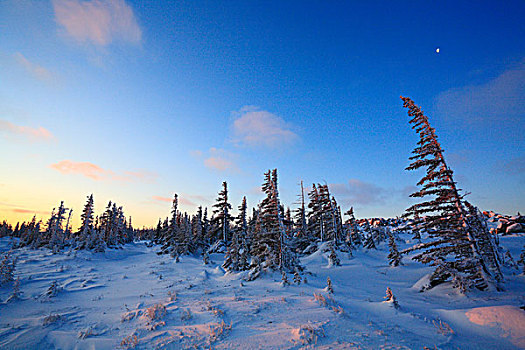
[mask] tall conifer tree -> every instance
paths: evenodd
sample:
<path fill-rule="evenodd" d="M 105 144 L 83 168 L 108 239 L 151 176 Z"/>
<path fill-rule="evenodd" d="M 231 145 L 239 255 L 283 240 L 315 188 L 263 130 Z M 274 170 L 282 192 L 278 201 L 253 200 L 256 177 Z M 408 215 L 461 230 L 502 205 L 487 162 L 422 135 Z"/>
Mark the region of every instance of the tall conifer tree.
<path fill-rule="evenodd" d="M 468 220 L 462 196 L 453 179 L 453 173 L 445 161 L 442 149 L 434 129 L 430 124 L 428 118 L 422 111 L 410 98 L 401 97 L 411 119 L 412 128 L 419 134 L 420 139 L 410 158 L 412 162 L 406 169 L 411 171 L 426 167 L 426 175 L 416 184 L 422 188 L 410 196 L 416 198 L 431 198 L 415 204 L 406 210 L 405 216 L 419 218 L 414 221 L 414 230 L 425 229 L 432 241 L 419 244 L 409 250 L 416 250 L 420 251 L 413 259 L 436 267 L 430 279 L 431 286 L 450 280 L 463 291 L 475 286 L 479 289 L 486 289 L 491 281 L 491 275 L 480 252 L 477 237 Z"/>

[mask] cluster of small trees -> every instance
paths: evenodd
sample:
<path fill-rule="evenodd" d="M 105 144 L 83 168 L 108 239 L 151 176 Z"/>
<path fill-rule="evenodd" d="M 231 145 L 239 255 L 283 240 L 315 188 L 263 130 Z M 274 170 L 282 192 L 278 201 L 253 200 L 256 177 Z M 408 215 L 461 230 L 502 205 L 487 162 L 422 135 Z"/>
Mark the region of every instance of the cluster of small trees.
<path fill-rule="evenodd" d="M 81 226 L 77 231 L 73 231 L 71 224 L 72 209 L 66 208 L 63 200 L 57 208 L 53 208 L 51 215 L 45 224 L 41 221 L 37 221 L 36 216 L 28 223 L 17 224 L 14 228 L 5 221 L 0 225 L 1 236 L 19 237 L 18 246 L 22 247 L 27 246 L 34 249 L 45 247 L 57 251 L 67 247 L 72 247 L 76 249 L 88 249 L 96 251 L 104 251 L 106 247 L 117 247 L 133 240 L 135 231 L 131 224 L 131 218 L 126 220 L 123 209 L 110 201 L 102 215 L 95 216 L 93 195 L 89 195 L 81 215 Z"/>
<path fill-rule="evenodd" d="M 178 195 L 175 194 L 172 204 L 171 217 L 159 222 L 152 238 L 155 243 L 161 245 L 161 254 L 170 254 L 177 259 L 180 255 L 192 253 L 202 254 L 206 263 L 211 252 L 225 252 L 224 267 L 231 271 L 238 271 L 261 267 L 275 269 L 293 270 L 297 265 L 290 248 L 291 228 L 293 221 L 285 219 L 284 208 L 280 203 L 277 180 L 277 169 L 265 173 L 265 179 L 262 188 L 267 197 L 257 207 L 252 209 L 252 214 L 249 218 L 246 197 L 243 197 L 242 201 L 238 208 L 238 216 L 231 215 L 232 206 L 228 200 L 228 185 L 224 182 L 213 209 L 212 217 L 208 219 L 207 208 L 199 207 L 196 215 L 191 216 L 178 210 Z"/>
<path fill-rule="evenodd" d="M 397 266 L 401 258 L 394 241 L 394 234 L 388 228 L 392 221 L 381 219 L 373 220 L 371 226 L 368 220 L 356 221 L 351 207 L 346 213 L 350 218 L 344 223 L 341 210 L 334 196 L 331 196 L 328 185 L 313 184 L 308 194 L 309 204 L 305 204 L 305 190 L 301 182 L 300 204 L 292 216 L 292 211 L 281 204 L 279 195 L 277 169 L 266 171 L 261 188 L 266 197 L 249 213 L 246 197 L 242 199 L 236 216 L 232 215 L 232 206 L 228 201 L 228 185 L 224 181 L 213 208 L 212 217 L 208 219 L 207 208 L 198 207 L 197 214 L 192 216 L 178 211 L 178 194 L 174 195 L 170 217 L 159 221 L 156 229 L 149 234 L 154 243 L 161 246 L 159 254 L 170 254 L 176 259 L 185 254 L 202 254 L 204 261 L 208 262 L 209 254 L 215 252 L 225 252 L 223 267 L 230 271 L 251 270 L 249 278 L 256 278 L 263 269 L 276 270 L 297 274 L 302 269 L 298 262 L 298 255 L 311 253 L 319 248 L 319 243 L 327 242 L 326 247 L 330 264 L 336 266 L 341 264 L 336 251 L 350 252 L 364 244 L 365 248 L 371 249 L 391 236 L 392 264 Z"/>

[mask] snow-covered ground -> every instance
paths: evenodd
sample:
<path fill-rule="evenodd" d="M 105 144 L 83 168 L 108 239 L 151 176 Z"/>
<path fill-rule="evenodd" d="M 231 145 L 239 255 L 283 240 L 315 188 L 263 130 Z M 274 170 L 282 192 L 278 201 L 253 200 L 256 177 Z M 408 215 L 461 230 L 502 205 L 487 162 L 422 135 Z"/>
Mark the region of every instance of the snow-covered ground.
<path fill-rule="evenodd" d="M 518 270 L 506 269 L 505 291 L 471 292 L 465 297 L 446 284 L 420 294 L 419 287 L 432 269 L 404 257 L 402 266 L 390 267 L 387 262 L 388 247 L 383 243 L 375 250 L 355 250 L 353 259 L 340 252 L 341 266 L 328 266 L 328 252 L 319 251 L 301 260 L 305 268 L 307 283 L 293 284 L 293 275 L 288 275 L 291 285 L 283 286 L 280 273 L 267 274 L 252 282 L 242 281 L 243 274 L 227 274 L 220 266 L 224 256 L 213 253 L 210 265 L 204 265 L 201 259 L 183 256 L 178 264 L 170 256 L 156 254 L 158 247 L 147 247 L 144 241 L 101 253 L 82 251 L 53 254 L 48 250 L 17 249 L 12 252 L 17 259 L 15 275 L 20 278 L 21 299 L 5 302 L 12 292 L 12 282 L 0 288 L 0 349 L 90 349 L 139 348 L 296 349 L 306 347 L 325 349 L 525 349 L 525 310 L 519 308 L 525 304 L 525 278 Z M 501 245 L 509 250 L 517 261 L 525 236 L 511 235 L 501 238 Z M 383 300 L 387 286 L 392 289 L 400 305 L 398 309 Z M 0 253 L 9 250 L 11 238 L 1 238 Z M 54 296 L 46 295 L 54 280 L 58 287 Z M 335 293 L 329 294 L 325 288 L 329 276 Z M 400 249 L 407 247 L 406 243 L 399 242 Z"/>

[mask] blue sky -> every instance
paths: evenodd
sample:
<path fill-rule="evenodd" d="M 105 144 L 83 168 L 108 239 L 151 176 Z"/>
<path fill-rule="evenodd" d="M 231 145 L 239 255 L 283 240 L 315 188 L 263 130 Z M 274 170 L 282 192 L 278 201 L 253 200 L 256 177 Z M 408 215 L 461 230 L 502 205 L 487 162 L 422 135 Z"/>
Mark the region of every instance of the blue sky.
<path fill-rule="evenodd" d="M 352 1 L 345 2 L 317 1 L 298 2 L 210 1 L 146 2 L 115 0 L 57 0 L 49 1 L 7 0 L 0 3 L 0 163 L 0 218 L 27 220 L 35 213 L 43 217 L 63 199 L 78 215 L 87 195 L 93 192 L 99 212 L 111 198 L 122 206 L 138 225 L 152 225 L 170 212 L 168 200 L 175 191 L 182 197 L 182 209 L 194 213 L 196 205 L 211 206 L 223 180 L 228 180 L 234 207 L 245 194 L 251 207 L 262 198 L 258 190 L 264 170 L 278 167 L 282 201 L 290 206 L 298 193 L 300 179 L 307 184 L 327 181 L 343 209 L 354 206 L 357 216 L 398 216 L 411 203 L 407 196 L 422 174 L 403 171 L 417 140 L 398 95 L 411 96 L 431 118 L 460 187 L 471 193 L 469 199 L 481 208 L 510 213 L 525 209 L 525 154 L 524 150 L 525 120 L 525 3 L 521 1 L 492 2 Z"/>

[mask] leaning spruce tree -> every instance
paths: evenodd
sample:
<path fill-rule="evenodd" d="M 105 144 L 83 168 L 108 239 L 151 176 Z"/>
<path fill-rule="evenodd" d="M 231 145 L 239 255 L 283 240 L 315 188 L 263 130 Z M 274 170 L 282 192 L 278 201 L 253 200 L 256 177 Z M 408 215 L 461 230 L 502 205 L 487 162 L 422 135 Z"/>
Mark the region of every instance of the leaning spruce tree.
<path fill-rule="evenodd" d="M 405 217 L 411 217 L 414 230 L 424 229 L 430 238 L 428 242 L 418 244 L 403 252 L 420 251 L 412 259 L 436 267 L 430 278 L 430 287 L 452 280 L 455 287 L 459 287 L 462 292 L 474 287 L 483 290 L 496 280 L 489 270 L 478 245 L 478 239 L 475 231 L 469 224 L 468 213 L 465 209 L 462 196 L 453 179 L 453 172 L 446 164 L 442 149 L 435 133 L 423 111 L 408 97 L 400 97 L 403 101 L 403 107 L 408 108 L 408 115 L 412 118 L 409 122 L 419 135 L 420 139 L 410 158 L 412 162 L 405 170 L 415 170 L 426 167 L 426 175 L 416 184 L 422 188 L 409 196 L 416 198 L 431 197 L 406 209 Z"/>

